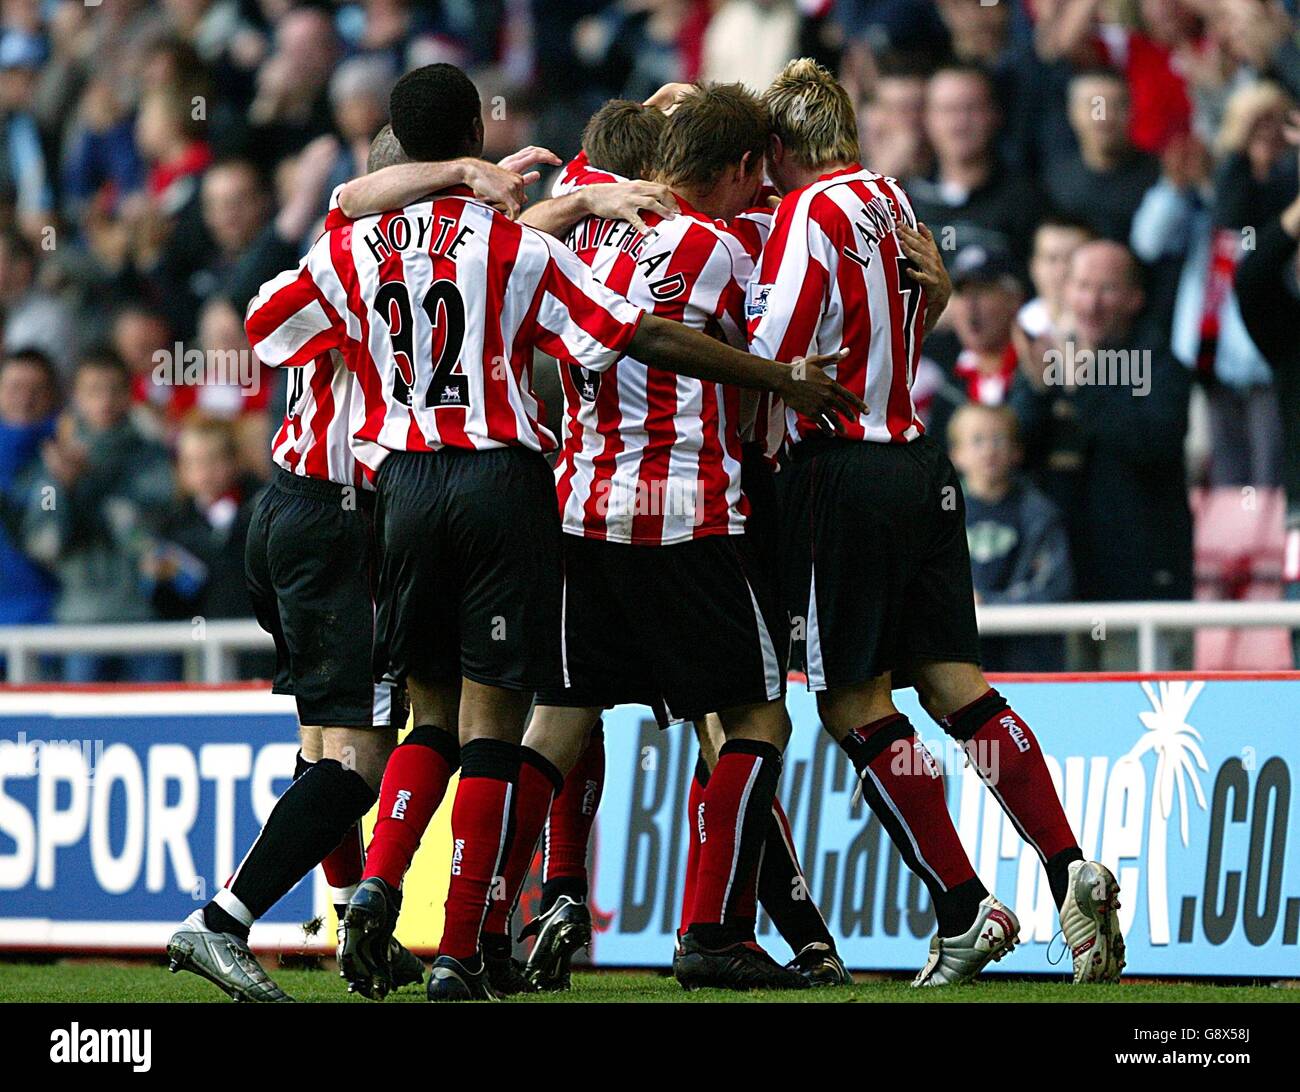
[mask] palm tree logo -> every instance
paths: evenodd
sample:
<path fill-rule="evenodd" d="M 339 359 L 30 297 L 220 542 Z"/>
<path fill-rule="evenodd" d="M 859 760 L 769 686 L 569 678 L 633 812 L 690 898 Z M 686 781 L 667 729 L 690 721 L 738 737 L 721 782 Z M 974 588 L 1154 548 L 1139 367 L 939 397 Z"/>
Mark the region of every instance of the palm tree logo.
<path fill-rule="evenodd" d="M 1200 744 L 1203 736 L 1186 721 L 1192 706 L 1204 687 L 1204 681 L 1174 681 L 1140 684 L 1153 708 L 1138 715 L 1146 731 L 1122 760 L 1139 761 L 1148 751 L 1156 754 L 1155 795 L 1157 806 L 1152 811 L 1148 835 L 1147 870 L 1147 894 L 1150 943 L 1165 946 L 1170 940 L 1167 889 L 1167 828 L 1176 792 L 1179 805 L 1179 830 L 1183 847 L 1189 844 L 1188 781 L 1201 810 L 1208 806 L 1196 769 L 1208 772 L 1208 764 Z"/>

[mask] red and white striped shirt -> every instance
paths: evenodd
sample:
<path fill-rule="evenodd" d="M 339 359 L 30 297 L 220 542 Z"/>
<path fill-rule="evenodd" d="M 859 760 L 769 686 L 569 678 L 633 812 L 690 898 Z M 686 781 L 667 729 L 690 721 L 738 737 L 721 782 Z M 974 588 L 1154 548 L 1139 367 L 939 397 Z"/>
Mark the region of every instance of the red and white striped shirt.
<path fill-rule="evenodd" d="M 629 180 L 620 175 L 594 167 L 590 164 L 585 151 L 580 151 L 563 169 L 556 178 L 552 188 L 552 197 L 564 196 L 586 185 L 625 182 Z"/>
<path fill-rule="evenodd" d="M 602 377 L 574 368 L 560 369 L 566 401 L 566 435 L 555 476 L 564 531 L 619 543 L 667 545 L 713 534 L 742 532 L 748 508 L 740 489 L 740 390 L 652 368 L 628 356 Z M 624 222 L 588 217 L 571 230 L 568 242 L 602 282 L 645 310 L 707 333 L 736 347 L 744 348 L 744 288 L 756 258 L 726 225 L 696 212 L 678 198 L 681 214 L 668 221 L 650 213 L 643 218 L 653 230 L 646 236 Z"/>
<path fill-rule="evenodd" d="M 258 358 L 273 366 L 302 366 L 325 350 L 338 347 L 360 384 L 364 409 L 354 448 L 361 463 L 375 470 L 390 450 L 431 451 L 446 447 L 480 450 L 516 445 L 547 452 L 557 443 L 541 422 L 542 408 L 532 388 L 533 349 L 596 372 L 609 368 L 623 354 L 643 312 L 597 283 L 588 267 L 558 241 L 503 216 L 459 186 L 402 209 L 328 227 L 297 268 L 267 282 L 250 305 L 246 328 Z"/>
<path fill-rule="evenodd" d="M 373 489 L 369 471 L 358 462 L 352 449 L 351 433 L 361 420 L 362 399 L 354 378 L 338 352 L 324 352 L 290 373 L 287 386 L 285 416 L 272 442 L 272 459 L 279 467 L 293 474 Z M 340 226 L 348 222 L 338 207 L 339 185 L 331 196 L 325 227 Z M 359 412 L 353 422 L 353 410 Z"/>
<path fill-rule="evenodd" d="M 355 379 L 337 353 L 325 352 L 290 372 L 287 392 L 285 417 L 272 442 L 272 456 L 275 463 L 289 473 L 350 485 L 372 488 L 367 471 L 357 460 L 352 451 L 351 431 L 361 418 L 353 418 L 354 408 L 360 408 L 361 398 Z"/>
<path fill-rule="evenodd" d="M 850 355 L 825 371 L 864 400 L 870 409 L 845 426 L 846 438 L 876 442 L 908 442 L 925 431 L 909 393 L 923 341 L 926 304 L 923 288 L 904 274 L 909 265 L 894 228 L 900 220 L 914 227 L 917 219 L 899 183 L 855 165 L 827 175 L 781 200 L 759 270 L 749 287 L 747 307 L 752 352 L 786 362 L 812 354 L 828 354 L 848 346 Z M 786 428 L 794 441 L 819 431 L 816 423 L 786 408 Z"/>

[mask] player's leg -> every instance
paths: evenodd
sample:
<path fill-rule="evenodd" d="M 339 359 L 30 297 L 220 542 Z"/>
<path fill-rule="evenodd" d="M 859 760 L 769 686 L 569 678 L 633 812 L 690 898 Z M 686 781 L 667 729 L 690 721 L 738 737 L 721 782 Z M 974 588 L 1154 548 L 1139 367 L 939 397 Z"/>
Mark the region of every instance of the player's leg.
<path fill-rule="evenodd" d="M 754 941 L 758 867 L 791 725 L 784 704 L 786 665 L 785 626 L 777 595 L 750 542 L 740 535 L 716 535 L 647 551 L 625 575 L 628 588 L 664 588 L 664 594 L 644 596 L 636 623 L 667 707 L 674 716 L 695 721 L 716 710 L 725 739 L 690 830 L 699 843 L 694 896 L 674 960 L 674 973 L 684 988 L 806 988 L 805 978 L 779 965 Z"/>
<path fill-rule="evenodd" d="M 524 973 L 539 990 L 568 989 L 572 956 L 590 944 L 592 925 L 586 886 L 587 845 L 603 778 L 603 741 L 598 734 L 600 710 L 622 702 L 657 702 L 644 648 L 626 612 L 618 581 L 629 552 L 642 549 L 567 534 L 560 536 L 564 562 L 562 685 L 540 690 L 524 743 L 524 764 L 533 768 L 521 783 L 517 816 L 519 844 L 508 892 L 512 907 L 517 898 L 539 833 L 546 831 L 545 859 L 551 897 L 545 898 L 538 916 L 524 926 L 521 936 L 535 938 Z M 556 828 L 567 822 L 567 847 L 555 846 Z M 562 852 L 564 875 L 552 870 Z"/>
<path fill-rule="evenodd" d="M 444 798 L 448 784 L 459 767 L 459 745 L 454 733 L 439 726 L 457 724 L 460 693 L 459 682 L 424 682 L 410 676 L 407 680 L 414 726 L 388 758 L 380 785 L 375 826 L 364 857 L 364 868 L 340 920 L 339 969 L 352 991 L 380 999 L 392 989 L 423 979 L 424 965 L 393 938 L 401 906 L 403 881 L 428 825 Z"/>
<path fill-rule="evenodd" d="M 939 446 L 925 439 L 913 445 L 930 481 L 929 500 L 925 507 L 933 522 L 927 550 L 907 592 L 907 608 L 903 638 L 912 678 L 924 708 L 949 735 L 961 743 L 976 769 L 1024 838 L 1034 847 L 1045 867 L 1053 896 L 1062 913 L 1062 926 L 1073 953 L 1076 982 L 1117 980 L 1123 965 L 1123 941 L 1115 909 L 1118 890 L 1113 876 L 1098 862 L 1084 862 L 1051 778 L 1037 739 L 1024 721 L 987 682 L 979 668 L 979 647 L 965 518 L 965 505 L 958 476 Z"/>
<path fill-rule="evenodd" d="M 591 833 L 602 796 L 605 776 L 605 745 L 603 725 L 597 720 L 589 734 L 587 744 L 575 765 L 566 774 L 563 785 L 552 802 L 545 824 L 543 843 L 544 849 L 540 911 L 544 914 L 562 897 L 585 903 L 589 894 L 588 859 Z"/>
<path fill-rule="evenodd" d="M 288 653 L 291 688 L 297 702 L 300 723 L 334 730 L 322 732 L 322 757 L 295 779 L 276 803 L 261 833 L 228 883 L 173 936 L 168 948 L 173 967 L 194 970 L 235 996 L 253 1000 L 280 1000 L 284 996 L 257 964 L 246 944 L 250 926 L 330 853 L 374 803 L 382 759 L 392 742 L 393 690 L 372 685 L 368 665 L 372 607 L 366 578 L 370 561 L 369 528 L 363 513 L 345 505 L 338 487 L 283 475 L 269 491 L 255 514 L 246 554 L 250 588 L 260 601 L 272 589 L 276 602 L 274 629 Z M 263 601 L 261 613 L 268 616 L 271 608 Z"/>
<path fill-rule="evenodd" d="M 439 455 L 437 470 L 447 502 L 444 541 L 451 578 L 438 581 L 455 604 L 463 689 L 459 714 L 461 772 L 452 813 L 453 856 L 440 951 L 427 986 L 430 1000 L 461 1000 L 494 996 L 481 949 L 482 928 L 493 899 L 505 898 L 503 871 L 514 837 L 514 800 L 518 785 L 525 720 L 535 691 L 561 682 L 562 568 L 560 530 L 551 471 L 540 454 L 517 448 Z"/>
<path fill-rule="evenodd" d="M 807 977 L 813 985 L 843 985 L 851 981 L 838 953 L 828 926 L 810 892 L 796 851 L 790 825 L 778 797 L 774 799 L 760 861 L 757 899 L 795 955 L 788 966 Z M 717 766 L 719 750 L 726 740 L 716 714 L 694 723 L 700 750 L 688 798 L 688 823 L 694 824 L 712 770 Z M 698 838 L 690 838 L 683 894 L 683 923 L 693 904 L 699 853 Z"/>
<path fill-rule="evenodd" d="M 585 906 L 585 896 L 559 900 L 526 927 L 522 935 L 537 937 L 526 969 L 517 968 L 511 958 L 510 921 L 554 799 L 562 790 L 566 775 L 577 766 L 587 746 L 593 726 L 599 723 L 600 707 L 564 707 L 539 704 L 535 706 L 523 741 L 514 807 L 514 828 L 499 891 L 494 893 L 483 928 L 483 948 L 492 983 L 501 993 L 514 993 L 529 989 L 556 989 L 568 987 L 568 961 L 574 951 L 590 943 L 590 919 Z"/>
<path fill-rule="evenodd" d="M 1075 982 L 1116 981 L 1124 964 L 1124 943 L 1117 916 L 1119 887 L 1111 871 L 1099 862 L 1085 861 L 1054 786 L 1038 740 L 1033 731 L 997 690 L 991 687 L 976 664 L 958 662 L 919 664 L 915 670 L 916 687 L 922 704 L 938 725 L 963 747 L 971 763 L 1023 838 L 1033 847 L 1043 864 L 1052 894 L 1061 916 L 1062 930 L 1073 954 Z"/>
<path fill-rule="evenodd" d="M 913 581 L 935 535 L 932 507 L 942 503 L 932 482 L 931 466 L 912 445 L 825 442 L 799 444 L 787 473 L 778 476 L 786 519 L 781 533 L 788 609 L 794 623 L 795 661 L 805 668 L 824 725 L 852 762 L 867 800 L 904 860 L 928 887 L 938 922 L 938 932 L 917 985 L 966 980 L 1010 949 L 1018 930 L 1013 914 L 990 896 L 974 872 L 948 812 L 942 774 L 909 722 L 893 705 L 891 675 L 908 651 L 900 641 L 907 633 Z M 965 944 L 992 915 L 991 943 Z"/>

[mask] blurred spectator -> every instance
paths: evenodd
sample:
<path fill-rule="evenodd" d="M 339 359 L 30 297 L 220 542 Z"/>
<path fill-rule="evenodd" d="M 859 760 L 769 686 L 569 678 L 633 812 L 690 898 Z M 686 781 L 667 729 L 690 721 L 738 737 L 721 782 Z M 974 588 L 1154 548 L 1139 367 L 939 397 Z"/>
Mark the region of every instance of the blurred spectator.
<path fill-rule="evenodd" d="M 1016 275 L 1016 264 L 1006 250 L 973 245 L 960 250 L 948 267 L 954 288 L 950 306 L 951 332 L 937 332 L 927 344 L 927 353 L 949 372 L 949 382 L 934 396 L 928 426 L 936 436 L 946 436 L 948 419 L 959 406 L 968 402 L 992 406 L 1004 403 L 1019 366 L 1012 335 L 1016 316 L 1025 296 Z"/>
<path fill-rule="evenodd" d="M 157 301 L 165 308 L 171 326 L 183 340 L 195 330 L 198 312 L 204 300 L 221 291 L 240 270 L 240 264 L 264 231 L 271 205 L 266 183 L 256 165 L 246 160 L 230 160 L 213 165 L 203 177 L 199 198 L 199 215 L 176 227 L 150 276 Z"/>
<path fill-rule="evenodd" d="M 969 403 L 958 409 L 947 426 L 947 436 L 951 461 L 962 476 L 967 531 L 976 599 L 980 604 L 1064 602 L 1072 595 L 1072 578 L 1067 537 L 1058 511 L 1045 496 L 1015 472 L 1020 457 L 1014 414 L 1006 407 Z M 1015 672 L 1064 670 L 1066 642 L 1057 635 L 981 638 L 982 665 L 986 670 Z"/>
<path fill-rule="evenodd" d="M 999 158 L 996 143 L 1001 118 L 991 78 L 981 69 L 973 66 L 948 66 L 937 71 L 929 80 L 925 116 L 926 132 L 935 155 L 936 167 L 928 177 L 911 179 L 906 185 L 918 218 L 930 227 L 942 250 L 950 254 L 969 244 L 1010 248 L 1019 261 L 1027 259 L 1032 228 L 1039 213 L 1040 197 L 1031 177 L 1008 168 Z"/>
<path fill-rule="evenodd" d="M 161 214 L 174 215 L 191 203 L 197 191 L 199 178 L 212 162 L 212 149 L 205 137 L 205 117 L 196 117 L 196 107 L 182 91 L 167 86 L 148 91 L 142 99 L 136 125 L 136 144 L 148 164 L 147 188 L 150 200 Z"/>
<path fill-rule="evenodd" d="M 799 16 L 793 0 L 724 0 L 716 8 L 704 36 L 701 79 L 722 82 L 739 82 L 758 89 L 766 87 L 790 59 L 798 55 L 799 31 Z"/>
<path fill-rule="evenodd" d="M 865 164 L 875 171 L 888 177 L 906 179 L 928 175 L 932 169 L 932 154 L 925 136 L 924 125 L 927 79 L 920 68 L 908 65 L 906 61 L 886 59 L 879 67 L 870 92 L 859 107 L 859 125 Z"/>
<path fill-rule="evenodd" d="M 9 355 L 0 360 L 0 574 L 0 625 L 41 623 L 51 621 L 57 586 L 49 571 L 26 555 L 20 547 L 22 515 L 26 509 L 33 467 L 40 463 L 40 448 L 54 434 L 58 381 L 53 364 L 40 352 L 32 350 Z"/>
<path fill-rule="evenodd" d="M 1042 339 L 1054 342 L 1066 321 L 1064 296 L 1072 255 L 1077 248 L 1094 238 L 1092 231 L 1080 222 L 1050 214 L 1042 220 L 1034 232 L 1029 271 L 1036 296 L 1022 306 L 1017 316 L 1017 328 L 1030 343 Z M 1020 356 L 1027 357 L 1027 353 L 1021 351 Z"/>
<path fill-rule="evenodd" d="M 1127 243 L 1133 215 L 1147 190 L 1157 181 L 1160 173 L 1159 161 L 1134 147 L 1129 136 L 1130 104 L 1128 85 L 1121 75 L 1102 69 L 1076 74 L 1069 84 L 1069 119 L 1078 143 L 1078 151 L 1060 156 L 1050 164 L 1044 179 L 1048 195 L 1057 210 L 1085 222 L 1098 236 Z"/>
<path fill-rule="evenodd" d="M 1064 298 L 1072 323 L 1055 350 L 1034 363 L 1035 381 L 1018 383 L 1011 399 L 1026 436 L 1070 422 L 1074 436 L 1051 454 L 1073 454 L 1067 505 L 1058 504 L 1068 521 L 1079 598 L 1088 601 L 1190 598 L 1191 590 L 1191 525 L 1183 456 L 1190 374 L 1173 358 L 1161 333 L 1139 323 L 1145 298 L 1134 258 L 1123 245 L 1103 240 L 1080 246 L 1073 254 Z M 1112 641 L 1106 652 L 1119 654 L 1120 642 Z"/>
<path fill-rule="evenodd" d="M 329 177 L 325 193 L 318 195 L 318 204 L 325 201 L 334 188 L 365 172 L 366 163 L 371 141 L 387 120 L 389 95 L 396 78 L 392 65 L 383 56 L 362 56 L 345 60 L 338 66 L 330 80 L 329 93 L 336 126 L 342 142 L 336 154 L 336 161 Z"/>
<path fill-rule="evenodd" d="M 1210 486 L 1277 486 L 1280 472 L 1281 426 L 1269 368 L 1245 330 L 1233 288 L 1234 273 L 1244 247 L 1241 230 L 1214 224 L 1209 181 L 1209 154 L 1192 137 L 1171 142 L 1165 153 L 1163 177 L 1145 196 L 1132 225 L 1132 244 L 1136 255 L 1149 265 L 1172 259 L 1181 265 L 1172 313 L 1171 348 L 1180 362 L 1208 381 L 1208 401 L 1211 435 L 1209 478 Z"/>
<path fill-rule="evenodd" d="M 936 5 L 951 36 L 950 47 L 952 57 L 962 64 L 978 67 L 989 74 L 1002 120 L 999 132 L 999 152 L 1004 162 L 1031 167 L 1041 162 L 1047 150 L 1060 144 L 1065 134 L 1054 109 L 1064 100 L 1060 75 L 1045 68 L 1039 60 L 1026 26 L 1016 26 L 1022 5 L 1011 3 L 970 3 L 965 0 L 939 0 Z"/>
<path fill-rule="evenodd" d="M 169 415 L 174 388 L 158 384 L 154 381 L 154 374 L 163 353 L 170 355 L 175 353 L 175 345 L 165 317 L 160 312 L 145 306 L 132 304 L 121 307 L 113 317 L 110 328 L 110 341 L 115 352 L 125 363 L 131 376 L 133 417 L 140 430 L 154 439 L 167 435 Z"/>
<path fill-rule="evenodd" d="M 239 472 L 234 430 L 229 422 L 200 418 L 185 424 L 177 440 L 177 482 L 181 496 L 162 521 L 157 541 L 141 558 L 141 571 L 152 592 L 152 602 L 160 617 L 167 619 L 253 617 L 244 574 L 244 549 L 253 503 L 260 484 Z"/>
<path fill-rule="evenodd" d="M 287 11 L 276 23 L 274 52 L 257 68 L 257 91 L 248 113 L 250 132 L 249 150 L 263 169 L 268 170 L 283 158 L 300 150 L 312 139 L 330 131 L 331 121 L 327 89 L 331 72 L 338 56 L 339 44 L 328 12 L 317 7 L 301 6 Z"/>
<path fill-rule="evenodd" d="M 71 412 L 60 419 L 55 434 L 42 447 L 42 461 L 28 484 L 26 509 L 21 520 L 21 544 L 29 555 L 56 575 L 60 584 L 54 619 L 64 623 L 132 622 L 148 620 L 154 615 L 138 576 L 140 559 L 147 550 L 172 493 L 172 473 L 165 449 L 141 435 L 130 420 L 130 378 L 124 363 L 109 351 L 96 351 L 79 361 L 74 379 Z M 78 654 L 64 657 L 62 679 L 73 683 L 115 680 L 156 681 L 175 676 L 174 658 L 155 654 L 112 656 Z"/>
<path fill-rule="evenodd" d="M 665 83 L 694 78 L 699 74 L 689 70 L 683 50 L 682 33 L 699 30 L 693 19 L 691 0 L 616 0 L 612 3 L 589 5 L 597 10 L 574 24 L 573 49 L 578 59 L 589 71 L 591 78 L 612 96 L 643 101 Z M 746 51 L 758 48 L 760 43 L 748 39 L 742 43 Z"/>
<path fill-rule="evenodd" d="M 53 195 L 47 174 L 45 156 L 33 111 L 33 96 L 46 50 L 37 36 L 9 29 L 0 38 L 0 190 L 14 194 L 18 222 L 29 236 L 36 236 L 49 221 L 53 205 Z"/>
<path fill-rule="evenodd" d="M 1295 196 L 1281 214 L 1270 219 L 1260 229 L 1256 248 L 1245 253 L 1237 272 L 1236 289 L 1245 327 L 1271 367 L 1280 406 L 1283 438 L 1282 483 L 1287 495 L 1287 543 L 1284 559 L 1284 576 L 1287 598 L 1300 601 L 1300 337 L 1300 288 L 1297 284 L 1298 261 L 1297 244 L 1300 239 L 1300 196 Z M 1291 144 L 1300 147 L 1300 116 L 1293 114 L 1288 134 Z M 1300 629 L 1293 632 L 1296 660 L 1300 664 Z"/>
<path fill-rule="evenodd" d="M 38 250 L 16 230 L 0 231 L 0 304 L 4 317 L 4 347 L 10 352 L 28 348 L 37 348 L 56 363 L 62 374 L 67 375 L 77 350 L 77 324 L 69 307 L 58 295 L 42 288 L 37 282 Z"/>

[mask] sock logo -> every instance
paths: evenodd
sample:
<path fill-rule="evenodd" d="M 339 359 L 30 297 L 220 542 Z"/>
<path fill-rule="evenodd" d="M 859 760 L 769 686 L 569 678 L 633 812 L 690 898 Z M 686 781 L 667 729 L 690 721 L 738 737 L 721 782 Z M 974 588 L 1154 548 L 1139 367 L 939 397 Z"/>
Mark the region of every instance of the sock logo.
<path fill-rule="evenodd" d="M 395 820 L 403 820 L 407 805 L 412 795 L 410 790 L 403 789 L 398 791 L 396 799 L 394 803 L 390 817 Z"/>
<path fill-rule="evenodd" d="M 454 841 L 451 874 L 453 876 L 461 876 L 462 864 L 465 847 L 465 839 L 457 837 Z"/>
<path fill-rule="evenodd" d="M 1020 752 L 1026 752 L 1030 750 L 1030 743 L 1025 734 L 1024 728 L 1015 716 L 1009 714 L 1001 717 L 998 723 L 1005 728 Z"/>
<path fill-rule="evenodd" d="M 584 792 L 581 805 L 581 814 L 584 816 L 594 816 L 596 809 L 597 793 L 600 785 L 594 780 L 588 780 L 585 784 Z"/>
<path fill-rule="evenodd" d="M 698 840 L 701 845 L 706 842 L 705 816 L 705 804 L 701 800 L 697 810 L 697 821 Z"/>

